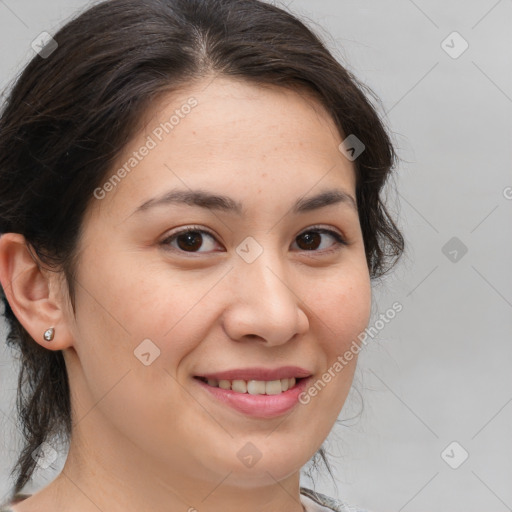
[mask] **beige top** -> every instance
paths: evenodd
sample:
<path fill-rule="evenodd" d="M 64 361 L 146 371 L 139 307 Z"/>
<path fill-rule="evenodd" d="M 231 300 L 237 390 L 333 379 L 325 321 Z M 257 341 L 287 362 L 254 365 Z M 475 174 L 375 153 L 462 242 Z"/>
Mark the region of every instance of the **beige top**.
<path fill-rule="evenodd" d="M 306 512 L 368 512 L 364 510 L 356 507 L 351 507 L 339 500 L 336 500 L 325 495 L 304 487 L 300 487 L 300 499 L 305 511 Z M 17 512 L 12 508 L 18 502 L 29 497 L 31 494 L 20 494 L 22 493 L 16 495 L 10 503 L 0 508 L 0 512 Z"/>

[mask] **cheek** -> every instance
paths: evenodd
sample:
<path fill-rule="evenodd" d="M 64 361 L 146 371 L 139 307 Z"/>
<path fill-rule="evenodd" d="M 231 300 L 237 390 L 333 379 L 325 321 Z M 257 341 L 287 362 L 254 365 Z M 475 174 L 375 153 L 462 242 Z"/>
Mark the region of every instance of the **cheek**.
<path fill-rule="evenodd" d="M 138 280 L 132 285 L 138 298 L 137 303 L 126 308 L 122 314 L 131 319 L 134 331 L 140 336 L 151 337 L 161 341 L 161 348 L 179 354 L 189 350 L 199 343 L 209 326 L 211 317 L 215 314 L 216 303 L 211 298 L 216 294 L 214 289 L 219 277 L 213 274 L 196 274 L 189 272 L 165 270 L 161 269 L 155 272 L 147 271 L 142 279 Z"/>
<path fill-rule="evenodd" d="M 207 278 L 203 280 L 198 274 L 194 277 L 184 272 L 173 270 L 161 265 L 149 264 L 142 254 L 118 254 L 105 252 L 95 263 L 84 264 L 83 268 L 94 268 L 94 272 L 86 271 L 79 277 L 88 287 L 84 298 L 88 315 L 98 315 L 111 325 L 117 324 L 125 333 L 133 333 L 135 337 L 155 335 L 161 337 L 170 330 L 196 305 L 212 286 L 214 281 Z"/>
<path fill-rule="evenodd" d="M 308 295 L 307 305 L 312 311 L 325 331 L 326 337 L 329 341 L 329 352 L 343 350 L 345 346 L 350 344 L 353 339 L 357 339 L 357 335 L 366 328 L 370 317 L 371 309 L 371 286 L 368 273 L 362 270 L 358 272 L 351 272 L 339 278 L 333 278 L 320 281 L 310 288 L 315 292 Z"/>
<path fill-rule="evenodd" d="M 105 271 L 109 266 L 105 260 L 94 273 L 82 277 L 90 293 L 82 293 L 77 305 L 79 342 L 82 346 L 80 357 L 90 368 L 90 347 L 95 346 L 94 352 L 116 362 L 116 367 L 129 368 L 138 372 L 144 368 L 135 357 L 138 350 L 151 353 L 151 359 L 157 355 L 151 365 L 155 368 L 165 368 L 173 375 L 181 360 L 203 340 L 216 314 L 216 301 L 211 300 L 218 276 L 172 270 L 151 264 L 140 268 L 128 260 L 124 262 L 118 257 L 114 272 Z"/>

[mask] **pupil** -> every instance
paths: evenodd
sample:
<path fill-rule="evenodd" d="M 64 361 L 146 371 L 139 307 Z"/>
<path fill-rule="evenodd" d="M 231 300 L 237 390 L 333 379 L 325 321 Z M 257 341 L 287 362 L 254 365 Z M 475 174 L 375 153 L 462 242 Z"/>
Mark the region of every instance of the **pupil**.
<path fill-rule="evenodd" d="M 201 238 L 201 234 L 198 232 L 191 231 L 186 233 L 179 236 L 178 239 L 178 244 L 180 248 L 185 250 L 192 249 L 196 249 L 200 248 L 202 243 Z M 184 241 L 184 244 L 179 242 Z"/>
<path fill-rule="evenodd" d="M 316 248 L 311 246 L 314 245 L 315 239 L 319 239 L 320 238 L 319 233 L 304 233 L 301 237 L 302 239 L 306 241 L 306 247 L 300 247 L 306 250 L 310 250 Z"/>

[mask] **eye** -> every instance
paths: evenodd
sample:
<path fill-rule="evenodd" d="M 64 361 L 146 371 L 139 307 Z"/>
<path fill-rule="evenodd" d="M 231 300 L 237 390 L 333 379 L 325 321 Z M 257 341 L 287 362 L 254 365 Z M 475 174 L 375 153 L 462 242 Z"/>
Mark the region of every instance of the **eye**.
<path fill-rule="evenodd" d="M 192 253 L 197 252 L 208 252 L 214 248 L 215 244 L 215 238 L 210 232 L 195 226 L 189 226 L 172 234 L 164 239 L 161 244 L 165 246 L 170 246 L 173 250 Z M 201 251 L 197 250 L 205 246 L 206 246 L 206 251 Z M 205 238 L 211 241 L 205 243 Z"/>
<path fill-rule="evenodd" d="M 306 251 L 327 252 L 337 251 L 341 245 L 348 245 L 344 238 L 339 233 L 335 231 L 319 227 L 313 226 L 296 237 L 296 241 L 300 250 Z M 322 235 L 328 235 L 335 241 L 326 248 L 322 240 Z M 324 245 L 324 247 L 320 246 Z"/>
<path fill-rule="evenodd" d="M 214 235 L 210 232 L 198 226 L 188 226 L 167 236 L 160 244 L 167 248 L 178 252 L 195 253 L 205 253 L 215 251 L 216 240 Z M 321 227 L 313 226 L 296 237 L 295 242 L 301 251 L 325 252 L 329 253 L 338 250 L 341 245 L 348 245 L 344 238 L 338 232 Z M 325 239 L 327 234 L 334 242 L 326 247 L 323 238 Z M 206 249 L 201 251 L 201 248 Z"/>

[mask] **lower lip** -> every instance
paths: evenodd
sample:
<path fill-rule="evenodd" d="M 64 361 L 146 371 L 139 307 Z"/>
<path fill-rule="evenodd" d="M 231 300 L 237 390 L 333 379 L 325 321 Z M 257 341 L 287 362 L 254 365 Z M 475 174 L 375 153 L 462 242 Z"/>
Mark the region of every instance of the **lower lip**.
<path fill-rule="evenodd" d="M 298 403 L 299 396 L 306 388 L 311 376 L 298 381 L 294 387 L 286 391 L 276 395 L 252 395 L 248 393 L 242 393 L 211 386 L 197 378 L 193 378 L 200 386 L 221 402 L 230 406 L 236 410 L 246 415 L 261 418 L 273 418 L 286 413 L 295 407 Z"/>

